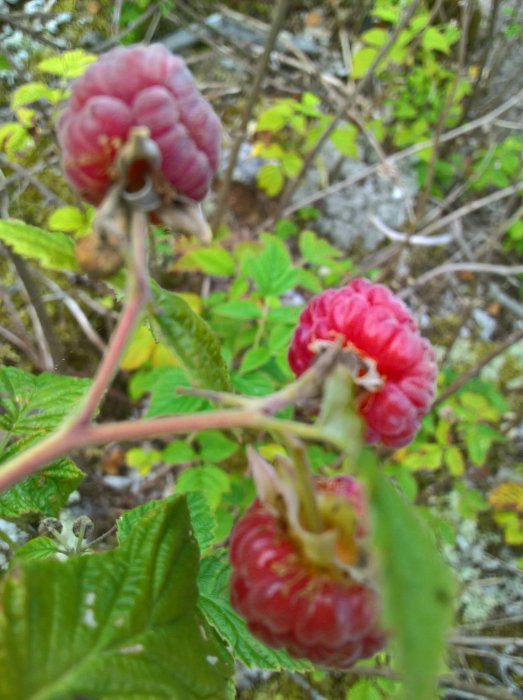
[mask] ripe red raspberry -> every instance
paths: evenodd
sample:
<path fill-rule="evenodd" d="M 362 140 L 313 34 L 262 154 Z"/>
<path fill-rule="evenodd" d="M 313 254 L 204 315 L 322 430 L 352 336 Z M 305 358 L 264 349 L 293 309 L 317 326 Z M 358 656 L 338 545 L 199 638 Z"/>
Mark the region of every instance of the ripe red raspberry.
<path fill-rule="evenodd" d="M 286 649 L 291 656 L 308 659 L 315 664 L 344 669 L 350 667 L 359 660 L 373 655 L 384 647 L 387 638 L 379 624 L 379 598 L 377 593 L 367 585 L 356 581 L 345 571 L 334 568 L 321 568 L 306 558 L 298 541 L 292 538 L 285 524 L 257 500 L 234 527 L 231 536 L 230 557 L 233 570 L 230 585 L 232 606 L 246 620 L 251 633 L 269 646 Z M 337 551 L 342 558 L 357 559 L 361 554 L 354 544 L 367 534 L 363 496 L 360 485 L 351 477 L 338 477 L 333 479 L 318 479 L 315 483 L 317 494 L 325 499 L 340 498 L 350 504 L 356 518 L 355 538 L 348 542 L 341 537 L 337 542 Z M 327 527 L 336 527 L 335 523 L 327 522 Z"/>
<path fill-rule="evenodd" d="M 220 134 L 220 120 L 198 91 L 191 75 L 182 58 L 172 54 L 161 44 L 148 46 L 118 47 L 101 56 L 73 85 L 69 102 L 59 120 L 57 129 L 65 174 L 73 188 L 87 201 L 96 205 L 103 199 L 116 175 L 113 163 L 120 148 L 125 142 L 132 127 L 144 126 L 149 128 L 151 138 L 156 142 L 162 157 L 161 170 L 167 182 L 179 193 L 195 201 L 201 200 L 208 191 L 211 179 L 218 166 Z"/>
<path fill-rule="evenodd" d="M 289 365 L 298 377 L 309 368 L 315 357 L 314 341 L 334 341 L 341 336 L 343 345 L 363 358 L 375 361 L 383 384 L 381 389 L 372 392 L 364 390 L 358 398 L 358 407 L 367 427 L 367 442 L 380 441 L 387 446 L 397 448 L 408 444 L 416 434 L 422 417 L 428 412 L 434 395 L 437 370 L 433 348 L 428 340 L 422 337 L 408 308 L 386 287 L 356 278 L 347 287 L 337 290 L 328 290 L 313 299 L 302 313 L 289 350 Z"/>

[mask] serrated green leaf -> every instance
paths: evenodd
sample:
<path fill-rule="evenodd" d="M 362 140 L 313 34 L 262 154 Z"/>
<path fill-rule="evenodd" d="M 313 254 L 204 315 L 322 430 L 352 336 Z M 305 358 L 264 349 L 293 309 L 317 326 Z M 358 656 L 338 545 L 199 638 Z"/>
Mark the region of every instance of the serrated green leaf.
<path fill-rule="evenodd" d="M 238 450 L 238 446 L 237 442 L 227 437 L 221 432 L 217 430 L 202 431 L 198 435 L 198 442 L 200 446 L 200 456 L 203 461 L 212 462 L 219 462 L 233 455 Z"/>
<path fill-rule="evenodd" d="M 181 473 L 176 482 L 176 493 L 181 494 L 193 492 L 199 492 L 204 494 L 210 506 L 213 510 L 217 507 L 224 493 L 230 491 L 230 482 L 226 473 L 218 467 L 213 465 L 205 465 L 198 467 L 193 467 Z"/>
<path fill-rule="evenodd" d="M 41 100 L 47 101 L 54 105 L 64 99 L 64 90 L 52 88 L 42 82 L 31 82 L 23 85 L 18 88 L 13 92 L 11 100 L 11 108 L 14 112 L 20 107 Z"/>
<path fill-rule="evenodd" d="M 35 376 L 13 367 L 0 368 L 0 427 L 5 433 L 4 443 L 0 448 L 0 462 L 4 462 L 31 446 L 41 438 L 58 427 L 80 401 L 88 387 L 90 380 L 61 376 L 45 373 Z M 31 476 L 0 495 L 0 517 L 12 519 L 33 517 L 37 513 L 56 516 L 65 504 L 70 494 L 82 480 L 85 475 L 69 460 L 64 458 L 58 460 L 45 469 Z"/>
<path fill-rule="evenodd" d="M 197 456 L 191 445 L 182 440 L 175 440 L 167 445 L 162 452 L 162 459 L 167 464 L 180 464 L 194 460 Z"/>
<path fill-rule="evenodd" d="M 346 700 L 381 700 L 382 696 L 380 692 L 372 680 L 365 679 L 357 681 L 347 692 Z"/>
<path fill-rule="evenodd" d="M 312 264 L 317 264 L 330 261 L 343 256 L 342 251 L 338 250 L 324 239 L 318 236 L 314 231 L 308 230 L 304 230 L 301 234 L 299 240 L 299 245 L 300 253 L 306 261 Z"/>
<path fill-rule="evenodd" d="M 286 102 L 280 102 L 261 113 L 257 121 L 256 127 L 257 131 L 265 131 L 276 132 L 286 126 L 289 118 L 293 112 L 291 105 Z"/>
<path fill-rule="evenodd" d="M 464 432 L 465 442 L 470 460 L 478 467 L 483 466 L 487 458 L 490 448 L 494 442 L 498 442 L 503 440 L 503 436 L 490 426 L 479 423 L 465 426 Z"/>
<path fill-rule="evenodd" d="M 49 216 L 48 223 L 50 230 L 55 231 L 74 232 L 83 228 L 86 223 L 86 218 L 83 212 L 76 207 L 70 206 L 66 206 L 64 207 L 59 207 Z"/>
<path fill-rule="evenodd" d="M 175 414 L 180 413 L 196 412 L 206 407 L 208 402 L 198 397 L 190 396 L 184 396 L 177 393 L 178 387 L 189 387 L 190 383 L 187 379 L 185 372 L 179 368 L 161 368 L 160 372 L 154 374 L 155 380 L 147 389 L 150 394 L 149 402 L 145 414 L 146 417 L 150 418 Z"/>
<path fill-rule="evenodd" d="M 44 559 L 48 558 L 56 554 L 59 550 L 58 544 L 52 539 L 45 537 L 36 537 L 18 548 L 15 553 L 15 561 L 24 561 Z"/>
<path fill-rule="evenodd" d="M 330 140 L 341 154 L 349 158 L 358 158 L 357 135 L 357 131 L 356 127 L 352 125 L 349 125 L 345 127 L 337 129 L 330 135 Z"/>
<path fill-rule="evenodd" d="M 361 40 L 370 46 L 381 48 L 387 43 L 389 36 L 388 32 L 386 30 L 378 28 L 374 28 L 365 32 L 360 36 Z"/>
<path fill-rule="evenodd" d="M 194 492 L 189 492 L 185 495 L 190 514 L 191 522 L 194 534 L 201 552 L 205 551 L 212 543 L 214 538 L 214 533 L 216 529 L 216 521 L 211 511 L 207 501 L 204 495 L 196 491 Z M 121 544 L 129 537 L 134 528 L 143 526 L 140 523 L 147 514 L 161 506 L 164 501 L 156 500 L 152 500 L 126 513 L 119 518 L 118 523 L 118 539 Z"/>
<path fill-rule="evenodd" d="M 271 353 L 268 347 L 258 347 L 249 349 L 242 359 L 241 365 L 239 371 L 242 373 L 248 373 L 265 365 L 270 359 Z"/>
<path fill-rule="evenodd" d="M 271 295 L 280 296 L 294 287 L 298 276 L 298 271 L 294 268 L 290 254 L 284 243 L 274 236 L 269 234 L 263 234 L 262 238 L 264 245 L 262 252 L 256 257 L 250 259 L 248 267 L 250 275 L 260 293 L 265 296 Z"/>
<path fill-rule="evenodd" d="M 369 482 L 375 534 L 375 544 L 381 566 L 386 623 L 393 631 L 398 650 L 398 657 L 404 679 L 406 700 L 432 700 L 435 696 L 437 679 L 445 651 L 445 640 L 452 620 L 453 602 L 453 587 L 449 570 L 444 563 L 429 529 L 421 523 L 413 507 L 407 505 L 374 463 L 362 470 L 362 476 L 366 476 Z"/>
<path fill-rule="evenodd" d="M 239 320 L 255 320 L 261 317 L 262 311 L 256 303 L 246 300 L 235 300 L 233 301 L 225 302 L 218 305 L 213 308 L 213 312 L 218 315 Z"/>
<path fill-rule="evenodd" d="M 240 393 L 252 396 L 265 396 L 271 393 L 275 390 L 275 384 L 267 375 L 261 372 L 256 372 L 246 375 L 242 375 L 235 373 L 233 376 L 233 384 L 238 393 Z"/>
<path fill-rule="evenodd" d="M 66 235 L 56 231 L 50 232 L 24 223 L 16 220 L 0 220 L 0 240 L 11 248 L 16 253 L 25 258 L 38 261 L 44 268 L 49 270 L 77 272 L 79 269 L 75 254 L 73 241 Z"/>
<path fill-rule="evenodd" d="M 82 75 L 90 64 L 97 60 L 97 56 L 86 52 L 80 49 L 65 51 L 60 55 L 47 58 L 41 61 L 37 64 L 37 68 L 41 71 L 66 78 L 74 78 Z"/>
<path fill-rule="evenodd" d="M 422 45 L 425 49 L 437 51 L 448 54 L 450 50 L 450 44 L 448 39 L 445 35 L 435 27 L 429 26 L 423 34 L 422 39 Z"/>
<path fill-rule="evenodd" d="M 152 287 L 154 298 L 154 318 L 161 330 L 166 341 L 182 363 L 192 381 L 196 384 L 209 389 L 225 391 L 230 390 L 231 383 L 228 371 L 220 351 L 220 343 L 217 337 L 204 320 L 192 311 L 187 303 L 176 294 L 161 289 L 158 285 L 153 283 Z"/>
<path fill-rule="evenodd" d="M 191 522 L 196 540 L 197 540 L 200 552 L 203 553 L 213 544 L 217 527 L 217 522 L 210 508 L 207 498 L 200 492 L 194 491 L 186 494 L 190 514 Z"/>
<path fill-rule="evenodd" d="M 89 386 L 91 380 L 51 374 L 46 372 L 34 375 L 13 367 L 2 367 L 0 371 L 0 428 L 12 435 L 33 437 L 37 434 L 43 434 L 54 430 L 79 402 Z"/>
<path fill-rule="evenodd" d="M 450 473 L 454 476 L 461 476 L 465 470 L 465 462 L 461 450 L 455 446 L 450 446 L 444 453 L 444 461 Z"/>
<path fill-rule="evenodd" d="M 295 153 L 290 152 L 288 153 L 284 153 L 281 157 L 281 162 L 283 170 L 286 176 L 290 178 L 296 177 L 299 173 L 303 165 L 303 159 L 299 155 Z"/>
<path fill-rule="evenodd" d="M 17 122 L 9 122 L 0 126 L 0 146 L 5 152 L 6 156 L 10 159 L 16 159 L 16 156 L 25 150 L 34 146 L 34 141 L 24 126 Z"/>
<path fill-rule="evenodd" d="M 228 585 L 230 570 L 226 557 L 222 555 L 212 555 L 204 558 L 201 563 L 198 581 L 200 592 L 199 606 L 210 624 L 214 626 L 224 641 L 234 649 L 235 656 L 248 667 L 255 667 L 266 670 L 277 670 L 282 668 L 298 671 L 306 671 L 312 668 L 308 662 L 292 659 L 282 650 L 270 649 L 254 638 L 248 630 L 245 622 L 234 612 L 229 601 Z"/>
<path fill-rule="evenodd" d="M 176 269 L 183 270 L 198 270 L 208 275 L 225 276 L 230 276 L 234 275 L 235 269 L 235 264 L 234 259 L 228 251 L 222 248 L 216 247 L 210 247 L 189 251 L 175 264 Z"/>
<path fill-rule="evenodd" d="M 365 47 L 358 50 L 353 57 L 352 74 L 352 78 L 356 80 L 364 77 L 378 55 L 378 51 L 374 48 Z"/>
<path fill-rule="evenodd" d="M 185 499 L 171 498 L 148 511 L 130 531 L 116 550 L 71 558 L 65 562 L 47 560 L 24 562 L 2 581 L 0 615 L 0 696 L 14 700 L 73 700 L 80 697 L 102 700 L 204 700 L 227 700 L 227 679 L 232 673 L 232 662 L 197 608 L 198 550 L 190 534 L 190 519 Z"/>
<path fill-rule="evenodd" d="M 65 505 L 70 495 L 84 478 L 84 473 L 79 469 L 69 459 L 63 458 L 54 462 L 46 468 L 16 484 L 4 492 L 0 494 L 0 517 L 9 520 L 32 520 L 36 515 L 57 516 Z M 22 449 L 31 446 L 36 441 L 23 439 L 16 442 L 3 452 L 1 460 L 5 461 L 19 453 Z"/>
<path fill-rule="evenodd" d="M 257 183 L 261 190 L 265 192 L 269 196 L 276 196 L 283 190 L 284 178 L 281 165 L 267 164 L 260 168 L 257 174 Z"/>

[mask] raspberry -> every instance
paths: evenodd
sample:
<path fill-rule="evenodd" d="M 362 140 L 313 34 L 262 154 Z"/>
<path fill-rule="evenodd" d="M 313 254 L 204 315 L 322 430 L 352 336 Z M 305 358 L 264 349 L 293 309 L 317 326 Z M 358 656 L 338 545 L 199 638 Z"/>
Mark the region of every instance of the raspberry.
<path fill-rule="evenodd" d="M 205 196 L 218 165 L 220 133 L 220 120 L 200 94 L 182 58 L 172 54 L 161 44 L 148 46 L 118 47 L 105 54 L 88 69 L 73 85 L 69 102 L 58 123 L 57 132 L 62 154 L 63 167 L 68 180 L 81 197 L 96 206 L 101 202 L 116 176 L 114 165 L 115 156 L 125 142 L 132 127 L 141 126 L 148 127 L 151 139 L 156 142 L 162 157 L 161 170 L 166 181 L 179 193 L 192 200 L 199 201 Z"/>
<path fill-rule="evenodd" d="M 397 448 L 408 444 L 416 434 L 422 418 L 428 411 L 434 395 L 437 370 L 433 348 L 428 340 L 422 337 L 408 308 L 386 287 L 356 278 L 347 287 L 337 290 L 328 290 L 312 299 L 301 315 L 289 349 L 289 365 L 298 377 L 309 368 L 315 358 L 314 341 L 332 342 L 341 337 L 344 346 L 364 360 L 374 361 L 382 381 L 382 387 L 376 391 L 362 391 L 358 398 L 358 409 L 366 424 L 368 442 L 380 442 L 390 447 Z"/>
<path fill-rule="evenodd" d="M 379 624 L 379 598 L 377 593 L 366 584 L 354 580 L 347 572 L 333 568 L 321 568 L 306 558 L 299 542 L 292 538 L 285 524 L 257 499 L 232 530 L 230 556 L 233 571 L 230 585 L 232 606 L 245 619 L 252 634 L 271 647 L 285 648 L 291 656 L 308 659 L 315 664 L 343 669 L 348 668 L 360 659 L 370 657 L 385 646 L 386 637 Z M 317 496 L 326 500 L 340 498 L 350 506 L 356 517 L 356 541 L 367 533 L 363 496 L 360 485 L 351 477 L 338 477 L 333 479 L 316 479 L 315 486 Z M 348 548 L 340 547 L 340 551 L 353 551 L 353 541 Z"/>

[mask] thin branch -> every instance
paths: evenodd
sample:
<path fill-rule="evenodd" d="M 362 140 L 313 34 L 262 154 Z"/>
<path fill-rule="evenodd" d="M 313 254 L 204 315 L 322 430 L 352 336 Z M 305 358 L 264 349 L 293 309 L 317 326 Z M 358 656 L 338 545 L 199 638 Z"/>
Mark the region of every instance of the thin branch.
<path fill-rule="evenodd" d="M 515 266 L 511 266 L 497 265 L 485 263 L 465 263 L 448 263 L 432 269 L 420 276 L 412 286 L 401 291 L 398 296 L 404 297 L 408 295 L 413 289 L 424 285 L 429 281 L 438 276 L 462 271 L 492 274 L 506 277 L 510 275 L 519 274 L 523 274 L 523 265 Z"/>
<path fill-rule="evenodd" d="M 382 164 L 378 163 L 367 167 L 355 175 L 327 187 L 286 207 L 278 215 L 284 217 L 288 216 L 302 208 L 316 203 L 331 195 L 342 191 L 378 172 L 383 168 Z M 485 126 L 523 100 L 523 90 L 520 90 L 517 94 L 490 112 L 475 120 L 442 134 L 440 143 L 448 142 Z M 390 156 L 387 160 L 387 165 L 390 167 L 431 146 L 433 142 L 432 139 L 411 146 Z M 261 223 L 261 228 L 267 228 L 274 219 L 274 216 Z"/>
<path fill-rule="evenodd" d="M 512 645 L 519 646 L 523 646 L 523 639 L 519 637 L 511 637 L 467 636 L 456 635 L 452 637 L 451 642 L 458 645 L 466 645 L 477 646 L 481 645 L 503 647 Z"/>
<path fill-rule="evenodd" d="M 57 299 L 63 302 L 75 319 L 78 325 L 84 334 L 93 345 L 103 354 L 106 350 L 106 345 L 102 339 L 92 326 L 87 316 L 78 303 L 70 296 L 63 291 L 56 283 L 49 279 L 44 277 L 43 281 L 53 292 Z"/>
<path fill-rule="evenodd" d="M 158 9 L 158 3 L 153 3 L 135 20 L 127 25 L 122 31 L 97 45 L 93 50 L 97 53 L 101 53 L 119 44 L 123 38 L 145 23 L 150 18 L 151 18 Z"/>
<path fill-rule="evenodd" d="M 389 227 L 376 216 L 371 216 L 369 220 L 376 228 L 391 240 L 397 242 L 402 242 L 410 245 L 414 245 L 430 247 L 449 244 L 453 240 L 453 236 L 450 234 L 445 234 L 438 236 L 428 237 L 420 235 L 409 235 L 405 233 L 396 231 Z"/>
<path fill-rule="evenodd" d="M 371 81 L 377 68 L 378 68 L 394 46 L 400 34 L 410 22 L 421 0 L 414 0 L 409 6 L 395 29 L 376 57 L 366 74 L 358 84 L 353 94 L 347 96 L 327 127 L 315 145 L 306 155 L 299 173 L 286 187 L 281 198 L 273 218 L 274 221 L 279 218 L 303 180 L 308 169 L 340 122 L 345 116 L 348 109 L 365 90 Z"/>
<path fill-rule="evenodd" d="M 234 170 L 240 149 L 245 137 L 245 133 L 264 78 L 271 54 L 285 19 L 289 5 L 289 0 L 279 0 L 274 12 L 271 27 L 262 56 L 260 58 L 252 87 L 243 112 L 238 135 L 230 150 L 228 164 L 221 187 L 218 200 L 211 224 L 212 231 L 216 231 L 220 224 L 224 214 L 231 185 Z"/>
<path fill-rule="evenodd" d="M 131 255 L 133 262 L 129 270 L 129 287 L 126 304 L 118 324 L 111 338 L 109 346 L 99 367 L 87 396 L 78 414 L 72 418 L 73 428 L 77 425 L 83 427 L 88 425 L 116 373 L 126 345 L 138 323 L 140 314 L 148 299 L 149 291 L 146 268 L 147 254 L 146 248 L 147 230 L 147 216 L 143 212 L 133 211 L 131 215 L 130 230 L 132 250 Z"/>
<path fill-rule="evenodd" d="M 41 193 L 45 201 L 52 202 L 58 206 L 64 206 L 65 202 L 38 179 L 34 173 L 49 168 L 49 163 L 47 162 L 40 166 L 35 167 L 32 171 L 15 162 L 8 160 L 4 154 L 0 153 L 0 160 L 3 166 L 11 170 L 19 175 L 19 177 L 27 181 Z M 6 184 L 10 183 L 11 178 L 7 178 Z"/>
<path fill-rule="evenodd" d="M 419 235 L 427 236 L 440 229 L 452 222 L 484 207 L 508 197 L 523 190 L 523 180 L 512 185 L 500 190 L 468 203 L 447 215 L 429 224 L 419 232 Z"/>
<path fill-rule="evenodd" d="M 494 359 L 500 355 L 513 345 L 523 339 L 523 329 L 519 329 L 513 333 L 503 342 L 497 345 L 492 351 L 488 353 L 472 368 L 463 374 L 438 396 L 432 406 L 433 409 L 439 405 L 464 386 L 470 380 L 479 375 L 482 369 Z"/>
<path fill-rule="evenodd" d="M 30 360 L 39 370 L 43 370 L 40 359 L 36 354 L 31 346 L 23 339 L 18 337 L 18 336 L 8 329 L 0 325 L 0 335 L 9 343 L 26 354 Z"/>
<path fill-rule="evenodd" d="M 420 196 L 416 210 L 414 230 L 417 226 L 417 223 L 424 217 L 428 200 L 434 180 L 439 152 L 440 139 L 444 129 L 446 121 L 454 101 L 465 64 L 467 43 L 473 6 L 472 2 L 465 2 L 462 8 L 462 22 L 463 26 L 458 51 L 458 62 L 453 81 L 446 100 L 440 113 L 437 122 L 433 140 L 433 145 L 424 186 Z"/>

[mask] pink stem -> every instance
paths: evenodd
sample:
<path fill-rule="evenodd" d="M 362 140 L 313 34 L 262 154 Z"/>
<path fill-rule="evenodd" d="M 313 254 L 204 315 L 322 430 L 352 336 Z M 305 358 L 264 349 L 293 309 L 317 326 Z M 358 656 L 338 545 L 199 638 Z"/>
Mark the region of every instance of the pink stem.
<path fill-rule="evenodd" d="M 149 293 L 146 262 L 147 258 L 146 244 L 147 230 L 147 221 L 146 214 L 139 212 L 133 212 L 130 226 L 131 248 L 131 264 L 129 268 L 128 298 L 116 328 L 110 340 L 109 345 L 95 376 L 89 391 L 77 414 L 72 417 L 71 424 L 85 426 L 91 422 L 94 414 L 118 369 L 120 361 L 128 341 L 137 325 L 142 310 L 148 298 Z"/>

